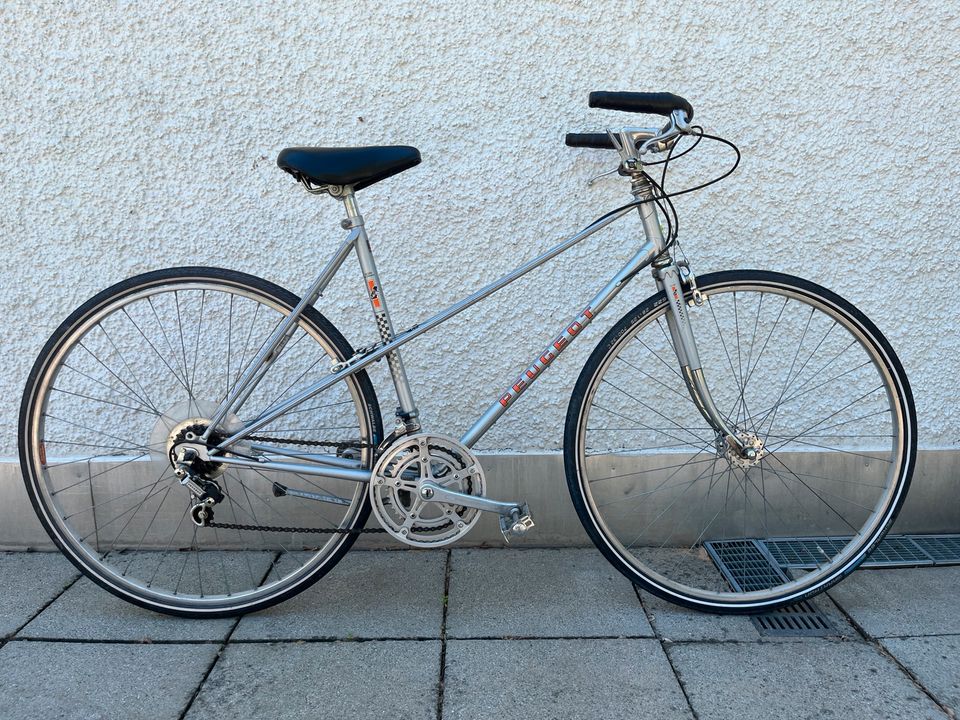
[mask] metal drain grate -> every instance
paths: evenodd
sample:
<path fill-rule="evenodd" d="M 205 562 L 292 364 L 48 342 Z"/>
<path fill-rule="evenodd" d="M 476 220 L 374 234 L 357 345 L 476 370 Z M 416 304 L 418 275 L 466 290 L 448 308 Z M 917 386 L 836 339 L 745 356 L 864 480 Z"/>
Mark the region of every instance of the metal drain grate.
<path fill-rule="evenodd" d="M 742 592 L 762 590 L 790 580 L 790 569 L 812 569 L 838 552 L 850 541 L 851 537 L 795 537 L 785 538 L 707 541 L 704 546 L 712 560 L 733 589 Z M 885 537 L 860 567 L 909 567 L 960 564 L 960 535 L 896 535 Z M 821 636 L 833 634 L 834 629 L 829 619 L 810 601 L 803 602 L 769 613 L 750 617 L 754 625 L 762 636 Z"/>
<path fill-rule="evenodd" d="M 862 567 L 919 566 L 933 564 L 932 558 L 927 554 L 908 536 L 886 536 L 865 560 Z"/>
<path fill-rule="evenodd" d="M 955 564 L 960 564 L 960 535 L 916 535 L 910 537 L 917 546 L 933 560 L 934 564 L 940 565 Z"/>
<path fill-rule="evenodd" d="M 760 542 L 753 540 L 730 540 L 726 541 L 712 541 L 704 544 L 714 562 L 734 589 L 740 592 L 748 592 L 766 589 L 780 584 L 789 580 Z"/>
<path fill-rule="evenodd" d="M 826 537 L 814 538 L 780 538 L 761 541 L 766 547 L 777 564 L 782 568 L 813 569 L 820 563 L 833 557 L 848 543 L 850 538 L 838 537 Z"/>
<path fill-rule="evenodd" d="M 707 541 L 704 545 L 715 564 L 733 589 L 740 591 L 762 590 L 787 581 L 791 579 L 777 563 L 762 541 L 750 540 Z M 833 633 L 833 627 L 828 618 L 819 611 L 815 605 L 808 601 L 802 601 L 798 604 L 767 613 L 751 616 L 751 620 L 759 633 L 764 636 L 796 637 L 829 635 Z"/>
<path fill-rule="evenodd" d="M 801 601 L 800 603 L 765 614 L 752 616 L 751 620 L 761 636 L 824 636 L 834 634 L 834 627 L 828 618 L 811 601 Z"/>
<path fill-rule="evenodd" d="M 892 535 L 884 538 L 879 545 L 862 564 L 863 568 L 894 567 L 909 567 L 960 564 L 960 535 Z M 756 541 L 763 545 L 781 568 L 810 569 L 817 567 L 818 563 L 835 555 L 852 538 L 842 537 L 776 538 Z"/>

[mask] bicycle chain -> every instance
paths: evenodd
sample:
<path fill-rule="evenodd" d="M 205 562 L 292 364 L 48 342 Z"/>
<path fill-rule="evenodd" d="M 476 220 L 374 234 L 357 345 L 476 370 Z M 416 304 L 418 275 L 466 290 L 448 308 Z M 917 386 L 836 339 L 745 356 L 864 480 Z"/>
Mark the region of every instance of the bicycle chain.
<path fill-rule="evenodd" d="M 267 442 L 308 446 L 329 447 L 340 449 L 369 449 L 378 447 L 371 443 L 366 443 L 351 441 L 308 440 L 288 438 L 279 438 L 263 436 L 248 435 L 245 439 L 256 442 Z"/>
<path fill-rule="evenodd" d="M 383 528 L 363 528 L 359 529 L 339 528 L 308 528 L 288 526 L 268 526 L 232 523 L 222 523 L 211 521 L 204 525 L 207 527 L 246 531 L 290 533 L 332 534 L 346 534 L 350 535 L 387 533 Z M 346 441 L 334 441 L 289 439 L 250 435 L 247 439 L 256 442 L 269 442 L 310 446 L 333 447 L 337 449 L 370 448 L 376 447 L 369 443 L 362 443 Z"/>
<path fill-rule="evenodd" d="M 214 521 L 206 523 L 205 527 L 264 532 L 295 533 L 332 534 L 345 534 L 354 535 L 376 533 L 386 533 L 383 528 L 363 528 L 359 529 L 339 528 L 304 528 L 281 526 L 266 526 L 231 523 L 219 523 Z"/>

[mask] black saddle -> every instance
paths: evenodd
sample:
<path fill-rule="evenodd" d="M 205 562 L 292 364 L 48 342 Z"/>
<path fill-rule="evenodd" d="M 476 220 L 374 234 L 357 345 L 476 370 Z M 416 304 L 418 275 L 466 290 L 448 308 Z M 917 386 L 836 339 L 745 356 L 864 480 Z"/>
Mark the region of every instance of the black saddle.
<path fill-rule="evenodd" d="M 296 147 L 283 149 L 277 157 L 277 165 L 299 180 L 304 179 L 315 185 L 332 185 L 351 186 L 356 191 L 421 163 L 420 153 L 416 148 L 408 146 L 373 146 L 367 147 L 329 148 L 319 147 Z"/>

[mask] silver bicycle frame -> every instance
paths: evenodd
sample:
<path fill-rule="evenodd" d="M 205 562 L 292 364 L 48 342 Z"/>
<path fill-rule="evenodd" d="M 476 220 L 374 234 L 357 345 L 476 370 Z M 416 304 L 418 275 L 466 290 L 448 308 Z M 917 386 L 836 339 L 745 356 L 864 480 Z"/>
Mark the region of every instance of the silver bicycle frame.
<path fill-rule="evenodd" d="M 343 200 L 347 216 L 341 225 L 350 232 L 293 310 L 276 329 L 226 398 L 222 401 L 202 439 L 206 442 L 212 431 L 230 412 L 237 413 L 289 340 L 305 307 L 317 300 L 353 249 L 363 272 L 365 285 L 382 341 L 337 364 L 326 377 L 269 408 L 211 449 L 221 463 L 370 482 L 370 471 L 361 469 L 358 461 L 326 454 L 305 452 L 301 450 L 253 445 L 253 449 L 286 457 L 287 461 L 245 459 L 224 454 L 234 445 L 321 392 L 386 356 L 399 401 L 398 416 L 409 432 L 419 428 L 413 396 L 398 349 L 409 342 L 532 271 L 637 208 L 642 221 L 646 242 L 508 387 L 464 434 L 460 442 L 471 448 L 593 320 L 641 269 L 658 260 L 655 275 L 658 288 L 666 291 L 672 309 L 667 318 L 682 371 L 692 396 L 706 419 L 734 446 L 740 445 L 711 401 L 685 311 L 679 270 L 667 252 L 650 184 L 636 177 L 633 184 L 634 202 L 605 216 L 502 277 L 424 321 L 395 335 L 361 213 L 350 188 L 327 188 L 331 194 Z"/>

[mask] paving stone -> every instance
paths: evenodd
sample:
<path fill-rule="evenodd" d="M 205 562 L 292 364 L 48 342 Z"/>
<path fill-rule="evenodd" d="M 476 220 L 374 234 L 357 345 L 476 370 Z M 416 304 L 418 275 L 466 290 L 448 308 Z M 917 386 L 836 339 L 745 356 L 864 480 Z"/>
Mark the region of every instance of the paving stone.
<path fill-rule="evenodd" d="M 560 550 L 457 550 L 453 551 L 447 629 L 447 637 L 558 637 L 653 636 L 653 632 L 630 583 L 594 549 L 564 549 Z"/>
<path fill-rule="evenodd" d="M 21 631 L 21 636 L 37 638 L 77 639 L 127 641 L 158 640 L 169 641 L 212 640 L 223 641 L 236 621 L 230 618 L 185 621 L 179 618 L 154 612 L 129 603 L 102 589 L 87 578 L 83 578 L 61 596 Z M 273 553 L 209 553 L 211 557 L 206 560 L 221 576 L 225 572 L 237 584 L 252 572 L 259 582 L 273 561 Z M 177 573 L 177 562 L 162 563 L 158 578 L 161 582 L 165 574 Z M 158 554 L 143 553 L 144 558 L 152 556 L 151 566 Z M 221 554 L 225 558 L 223 566 L 218 562 Z"/>
<path fill-rule="evenodd" d="M 61 553 L 0 553 L 0 639 L 9 636 L 22 626 L 47 603 L 78 577 L 79 572 Z"/>
<path fill-rule="evenodd" d="M 850 720 L 885 718 L 944 718 L 943 713 L 892 662 L 866 643 L 820 639 L 810 639 L 801 643 L 688 643 L 669 645 L 668 652 L 700 720 L 722 719 L 759 720 L 782 717 L 797 720 L 832 717 Z"/>
<path fill-rule="evenodd" d="M 227 718 L 234 720 L 273 718 L 292 720 L 324 718 L 435 720 L 440 650 L 440 641 L 373 641 L 366 642 L 268 643 L 237 643 L 229 646 L 206 682 L 187 716 L 188 720 Z"/>
<path fill-rule="evenodd" d="M 217 645 L 153 645 L 11 641 L 0 650 L 0 718 L 13 720 L 41 718 L 64 720 L 113 720 L 120 717 L 126 720 L 175 720 L 185 707 L 217 652 Z"/>
<path fill-rule="evenodd" d="M 960 636 L 943 636 L 941 637 L 889 638 L 881 641 L 884 646 L 919 679 L 920 683 L 942 703 L 952 709 L 956 713 L 960 713 Z"/>
<path fill-rule="evenodd" d="M 444 720 L 460 720 L 514 717 L 532 720 L 540 718 L 602 718 L 606 720 L 646 718 L 692 718 L 685 699 L 658 641 L 645 639 L 567 639 L 561 640 L 450 640 L 447 647 L 443 714 Z"/>
<path fill-rule="evenodd" d="M 446 551 L 373 551 L 349 552 L 329 573 L 308 590 L 274 607 L 243 617 L 237 629 L 234 639 L 392 638 L 439 637 L 442 623 Z"/>
<path fill-rule="evenodd" d="M 960 634 L 960 593 L 956 592 L 960 584 L 960 567 L 938 567 L 934 568 L 894 569 L 885 570 L 871 569 L 858 571 L 830 590 L 829 594 L 866 632 L 875 637 Z"/>

